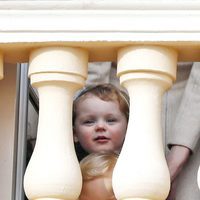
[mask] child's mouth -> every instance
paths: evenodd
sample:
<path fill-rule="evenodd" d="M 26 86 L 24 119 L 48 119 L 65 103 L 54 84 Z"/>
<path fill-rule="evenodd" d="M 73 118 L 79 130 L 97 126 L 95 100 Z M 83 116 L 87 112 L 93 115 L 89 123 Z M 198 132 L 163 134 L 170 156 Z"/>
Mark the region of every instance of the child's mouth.
<path fill-rule="evenodd" d="M 93 140 L 99 143 L 105 143 L 109 141 L 110 139 L 110 138 L 103 136 L 98 136 Z"/>

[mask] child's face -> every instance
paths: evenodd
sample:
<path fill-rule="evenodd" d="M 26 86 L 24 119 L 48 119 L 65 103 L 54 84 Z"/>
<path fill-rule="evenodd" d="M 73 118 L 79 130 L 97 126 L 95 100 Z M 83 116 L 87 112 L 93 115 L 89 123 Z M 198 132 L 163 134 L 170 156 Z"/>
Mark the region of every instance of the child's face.
<path fill-rule="evenodd" d="M 83 185 L 81 193 L 79 197 L 79 200 L 116 200 L 116 199 L 113 192 L 112 193 L 111 178 L 106 180 L 105 178 L 101 177 L 100 178 L 96 178 L 92 180 L 86 181 L 83 182 Z"/>
<path fill-rule="evenodd" d="M 78 140 L 83 148 L 89 153 L 96 152 L 113 152 L 118 153 L 121 149 L 125 136 L 127 125 L 127 121 L 125 115 L 120 111 L 118 102 L 112 101 L 104 101 L 99 98 L 95 96 L 90 96 L 78 102 L 76 108 L 77 112 L 76 113 L 76 117 L 74 129 L 75 136 Z"/>

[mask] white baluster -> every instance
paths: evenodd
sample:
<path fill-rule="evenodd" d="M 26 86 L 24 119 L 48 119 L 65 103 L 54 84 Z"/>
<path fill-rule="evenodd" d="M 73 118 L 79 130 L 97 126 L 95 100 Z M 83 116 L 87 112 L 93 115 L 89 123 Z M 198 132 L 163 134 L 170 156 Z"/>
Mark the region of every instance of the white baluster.
<path fill-rule="evenodd" d="M 199 167 L 197 175 L 197 181 L 199 189 L 200 189 L 200 167 Z"/>
<path fill-rule="evenodd" d="M 120 50 L 118 56 L 118 74 L 121 83 L 128 91 L 130 98 L 130 117 L 125 141 L 113 174 L 113 183 L 114 191 L 118 199 L 123 200 L 163 200 L 167 197 L 170 187 L 170 177 L 164 154 L 164 149 L 162 141 L 161 120 L 161 101 L 164 91 L 170 87 L 176 76 L 177 55 L 176 51 L 168 48 L 157 46 L 147 46 L 142 46 L 128 47 Z"/>
<path fill-rule="evenodd" d="M 24 182 L 25 193 L 29 199 L 34 200 L 62 200 L 76 200 L 80 193 L 82 185 L 82 178 L 79 166 L 74 149 L 72 129 L 72 104 L 74 92 L 85 85 L 85 80 L 87 75 L 88 55 L 84 49 L 62 47 L 64 48 L 48 47 L 50 48 L 42 48 L 31 52 L 30 59 L 30 64 L 29 75 L 31 79 L 31 84 L 38 89 L 39 97 L 39 119 L 36 145 L 32 156 L 25 173 Z"/>

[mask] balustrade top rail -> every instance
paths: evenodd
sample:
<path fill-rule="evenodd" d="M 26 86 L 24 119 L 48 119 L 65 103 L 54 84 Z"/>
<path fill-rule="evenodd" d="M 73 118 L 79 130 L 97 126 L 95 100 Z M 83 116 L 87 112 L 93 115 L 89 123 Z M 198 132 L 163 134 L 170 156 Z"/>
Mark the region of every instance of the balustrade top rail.
<path fill-rule="evenodd" d="M 88 49 L 90 56 L 90 61 L 97 61 L 116 60 L 116 53 L 119 48 L 134 44 L 153 44 L 169 46 L 178 50 L 179 54 L 179 60 L 184 61 L 200 61 L 200 0 L 169 0 L 164 1 L 156 0 L 142 0 L 138 1 L 130 0 L 119 1 L 113 0 L 73 0 L 45 1 L 27 0 L 25 1 L 0 1 L 0 48 L 4 53 L 5 60 L 11 62 L 24 62 L 28 60 L 28 56 L 30 51 L 35 48 L 47 46 L 71 46 L 80 47 Z"/>

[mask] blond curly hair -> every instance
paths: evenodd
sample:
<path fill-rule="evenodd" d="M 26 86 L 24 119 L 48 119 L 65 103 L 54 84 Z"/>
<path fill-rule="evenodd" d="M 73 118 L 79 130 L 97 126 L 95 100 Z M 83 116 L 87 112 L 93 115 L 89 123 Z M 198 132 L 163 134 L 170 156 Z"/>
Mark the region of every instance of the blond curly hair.
<path fill-rule="evenodd" d="M 81 170 L 83 178 L 84 181 L 91 180 L 98 177 L 106 176 L 107 173 L 112 171 L 117 161 L 118 155 L 114 153 L 110 153 L 107 152 L 103 153 L 92 153 L 85 157 L 80 163 Z"/>

